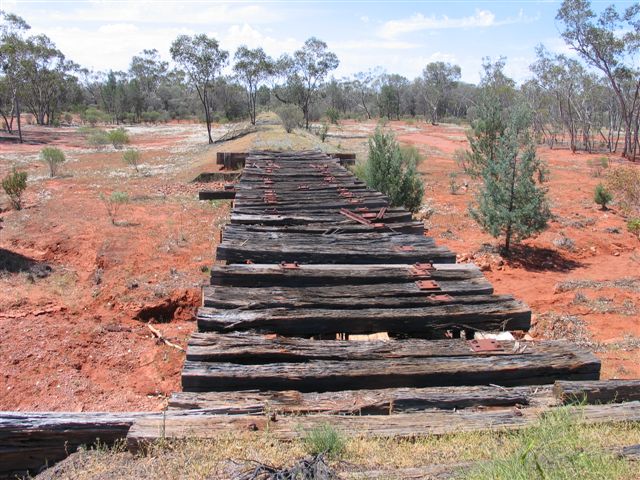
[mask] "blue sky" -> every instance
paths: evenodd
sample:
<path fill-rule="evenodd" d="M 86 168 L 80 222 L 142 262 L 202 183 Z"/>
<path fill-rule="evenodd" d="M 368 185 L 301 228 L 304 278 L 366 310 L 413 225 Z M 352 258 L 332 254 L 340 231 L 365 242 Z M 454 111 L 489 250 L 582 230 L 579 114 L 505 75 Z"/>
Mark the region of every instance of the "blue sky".
<path fill-rule="evenodd" d="M 295 50 L 310 36 L 321 38 L 338 54 L 341 63 L 335 75 L 340 77 L 379 66 L 391 73 L 399 73 L 413 80 L 428 62 L 441 60 L 461 65 L 463 81 L 478 82 L 483 57 L 507 56 L 507 72 L 519 82 L 529 77 L 528 66 L 534 59 L 534 48 L 539 42 L 556 52 L 571 53 L 560 37 L 555 16 L 561 1 L 321 1 L 247 1 L 223 2 L 202 0 L 196 1 L 52 1 L 0 0 L 0 9 L 21 15 L 32 27 L 32 33 L 46 33 L 70 59 L 95 70 L 126 69 L 132 56 L 146 48 L 156 48 L 168 61 L 171 41 L 179 34 L 207 33 L 220 41 L 222 48 L 233 52 L 240 45 L 261 46 L 274 57 Z M 593 1 L 593 6 L 597 11 L 612 2 Z M 632 1 L 616 1 L 618 7 L 629 5 Z"/>

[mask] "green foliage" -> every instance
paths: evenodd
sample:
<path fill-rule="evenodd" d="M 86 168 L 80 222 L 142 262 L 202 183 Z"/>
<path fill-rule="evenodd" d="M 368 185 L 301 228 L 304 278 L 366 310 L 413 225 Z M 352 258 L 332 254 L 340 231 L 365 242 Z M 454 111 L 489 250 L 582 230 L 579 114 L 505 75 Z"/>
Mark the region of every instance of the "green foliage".
<path fill-rule="evenodd" d="M 119 149 L 123 147 L 123 145 L 130 143 L 130 139 L 128 133 L 124 128 L 120 127 L 120 128 L 115 129 L 108 132 L 107 135 L 109 142 L 115 147 L 113 148 Z"/>
<path fill-rule="evenodd" d="M 329 120 L 331 124 L 336 124 L 337 126 L 340 116 L 340 114 L 338 110 L 332 107 L 329 107 L 326 111 L 326 115 Z"/>
<path fill-rule="evenodd" d="M 6 175 L 2 181 L 2 187 L 9 198 L 12 205 L 16 210 L 20 210 L 22 206 L 21 198 L 23 193 L 27 186 L 27 172 L 19 171 L 14 167 L 11 172 Z"/>
<path fill-rule="evenodd" d="M 594 202 L 601 206 L 602 210 L 607 210 L 607 204 L 611 202 L 613 198 L 612 195 L 602 183 L 601 183 L 596 186 L 594 194 Z"/>
<path fill-rule="evenodd" d="M 105 123 L 109 120 L 109 116 L 105 113 L 98 109 L 93 107 L 89 107 L 81 115 L 81 120 L 86 123 L 88 123 L 93 127 L 100 123 Z"/>
<path fill-rule="evenodd" d="M 587 159 L 587 165 L 590 169 L 592 176 L 597 178 L 602 176 L 603 171 L 609 167 L 609 162 L 607 157 L 601 157 L 597 159 Z"/>
<path fill-rule="evenodd" d="M 344 437 L 340 434 L 329 424 L 322 424 L 313 428 L 306 433 L 303 438 L 303 443 L 308 454 L 313 455 L 324 454 L 331 458 L 338 458 L 344 452 L 346 444 Z"/>
<path fill-rule="evenodd" d="M 640 239 L 640 218 L 632 218 L 628 220 L 627 224 L 627 228 L 629 232 L 635 235 Z"/>
<path fill-rule="evenodd" d="M 470 208 L 471 215 L 485 231 L 495 237 L 505 235 L 505 251 L 509 252 L 512 238 L 518 240 L 526 238 L 545 229 L 551 215 L 546 197 L 546 189 L 538 183 L 544 179 L 546 169 L 544 163 L 537 157 L 535 145 L 530 137 L 528 129 L 530 122 L 527 110 L 521 108 L 514 111 L 503 134 L 495 140 L 495 146 L 487 145 L 485 156 L 480 158 L 478 164 L 483 167 L 479 171 L 483 184 L 476 197 L 476 204 Z"/>
<path fill-rule="evenodd" d="M 113 191 L 110 196 L 106 196 L 102 193 L 100 193 L 100 200 L 104 203 L 107 210 L 108 215 L 113 225 L 118 225 L 116 219 L 121 206 L 129 203 L 130 199 L 127 193 L 119 191 Z"/>
<path fill-rule="evenodd" d="M 86 138 L 87 142 L 90 146 L 97 147 L 101 147 L 109 144 L 110 142 L 109 137 L 106 131 L 99 129 L 91 128 L 86 130 Z"/>
<path fill-rule="evenodd" d="M 139 151 L 134 149 L 129 149 L 124 151 L 122 157 L 124 162 L 128 165 L 134 167 L 135 171 L 138 172 L 138 167 L 140 160 L 141 156 Z"/>
<path fill-rule="evenodd" d="M 401 149 L 395 139 L 393 132 L 385 133 L 379 127 L 369 141 L 369 152 L 367 161 L 363 164 L 362 171 L 358 171 L 360 167 L 356 167 L 356 172 L 361 174 L 361 179 L 366 182 L 369 187 L 382 192 L 389 197 L 392 206 L 402 206 L 415 213 L 421 205 L 424 188 L 416 169 L 419 157 L 416 150 L 406 149 Z"/>
<path fill-rule="evenodd" d="M 303 121 L 304 121 L 304 117 L 300 109 L 294 105 L 285 104 L 278 109 L 277 113 L 287 133 L 291 133 L 295 128 L 300 127 Z"/>
<path fill-rule="evenodd" d="M 55 177 L 57 173 L 59 165 L 65 162 L 65 157 L 64 153 L 60 149 L 53 147 L 46 147 L 41 150 L 40 157 L 43 162 L 49 167 L 50 177 Z"/>
<path fill-rule="evenodd" d="M 251 123 L 255 125 L 256 119 L 256 108 L 258 91 L 262 83 L 274 73 L 275 65 L 273 60 L 266 54 L 262 48 L 250 49 L 245 46 L 239 47 L 234 56 L 235 62 L 233 69 L 237 79 L 244 84 L 246 91 L 248 102 L 248 109 Z"/>
<path fill-rule="evenodd" d="M 481 462 L 476 466 L 461 473 L 458 478 L 466 480 L 570 480 L 576 479 L 585 480 L 624 480 L 633 478 L 634 466 L 610 452 L 595 448 L 589 443 L 589 437 L 579 425 L 578 418 L 581 414 L 580 407 L 560 407 L 546 413 L 535 426 L 514 434 L 515 451 L 509 450 L 488 462 Z"/>
<path fill-rule="evenodd" d="M 617 204 L 622 208 L 625 213 L 630 214 L 634 212 L 640 212 L 640 169 L 633 166 L 622 166 L 610 170 L 607 175 L 606 182 L 607 187 L 615 196 L 617 200 Z"/>

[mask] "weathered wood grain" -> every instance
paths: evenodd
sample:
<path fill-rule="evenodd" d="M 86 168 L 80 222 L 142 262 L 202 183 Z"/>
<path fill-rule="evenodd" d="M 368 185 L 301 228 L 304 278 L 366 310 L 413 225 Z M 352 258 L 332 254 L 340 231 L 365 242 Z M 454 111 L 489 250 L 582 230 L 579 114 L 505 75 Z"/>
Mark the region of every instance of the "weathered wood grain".
<path fill-rule="evenodd" d="M 129 448 L 135 451 L 143 445 L 161 438 L 216 438 L 223 434 L 238 432 L 247 432 L 288 441 L 294 440 L 315 427 L 328 424 L 341 434 L 350 437 L 380 437 L 411 438 L 443 435 L 463 432 L 482 431 L 505 431 L 525 428 L 535 424 L 546 409 L 529 408 L 521 409 L 511 409 L 506 410 L 480 411 L 465 410 L 455 411 L 439 410 L 410 414 L 354 416 L 341 415 L 278 416 L 274 422 L 269 416 L 249 415 L 225 415 L 175 416 L 168 414 L 164 420 L 143 418 L 136 421 L 131 428 L 127 440 Z M 575 409 L 575 421 L 586 424 L 631 422 L 636 423 L 640 421 L 640 402 L 629 402 L 621 404 L 591 405 Z"/>
<path fill-rule="evenodd" d="M 475 407 L 488 407 L 524 405 L 550 405 L 554 402 L 550 385 L 512 387 L 482 386 L 407 388 L 368 390 L 345 390 L 337 392 L 331 392 L 265 391 L 211 392 L 175 392 L 169 400 L 169 410 L 198 409 L 213 414 L 264 414 L 271 412 L 296 415 L 325 413 L 330 414 L 379 415 L 417 412 L 427 409 L 459 409 Z"/>
<path fill-rule="evenodd" d="M 557 381 L 554 386 L 554 393 L 559 400 L 564 403 L 588 403 L 588 404 L 635 401 L 640 400 L 640 379 L 632 380 L 605 380 L 589 382 L 581 382 Z"/>

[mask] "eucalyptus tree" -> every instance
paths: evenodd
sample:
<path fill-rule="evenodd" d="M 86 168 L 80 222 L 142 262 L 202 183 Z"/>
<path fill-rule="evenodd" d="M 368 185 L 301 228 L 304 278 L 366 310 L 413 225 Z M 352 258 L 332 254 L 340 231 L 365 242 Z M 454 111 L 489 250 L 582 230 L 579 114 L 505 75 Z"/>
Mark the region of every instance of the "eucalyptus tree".
<path fill-rule="evenodd" d="M 256 112 L 258 91 L 273 74 L 275 66 L 274 60 L 266 54 L 262 48 L 250 49 L 245 46 L 240 46 L 233 57 L 235 62 L 233 68 L 236 79 L 245 87 L 247 102 L 247 107 L 251 123 L 255 125 L 256 121 Z"/>
<path fill-rule="evenodd" d="M 459 66 L 440 61 L 427 64 L 422 73 L 423 99 L 425 103 L 429 108 L 431 122 L 434 126 L 438 123 L 439 113 L 443 110 L 445 101 L 455 87 L 461 76 L 461 70 Z"/>
<path fill-rule="evenodd" d="M 564 24 L 564 29 L 561 34 L 567 44 L 579 54 L 589 65 L 598 69 L 606 76 L 618 101 L 624 125 L 624 146 L 622 155 L 627 158 L 635 158 L 638 152 L 638 122 L 640 95 L 640 72 L 633 62 L 634 56 L 640 48 L 640 4 L 634 2 L 622 12 L 617 11 L 614 5 L 607 7 L 598 16 L 594 13 L 588 0 L 564 0 L 559 10 L 556 18 Z"/>
<path fill-rule="evenodd" d="M 24 60 L 27 50 L 27 45 L 22 36 L 23 32 L 29 30 L 30 26 L 19 16 L 0 10 L 0 17 L 2 21 L 0 24 L 0 65 L 2 69 L 4 86 L 7 92 L 6 98 L 10 98 L 11 106 L 3 105 L 3 111 L 6 112 L 9 108 L 11 119 L 14 115 L 17 120 L 18 133 L 20 144 L 23 140 L 21 125 L 21 108 L 20 99 L 24 85 Z M 9 130 L 12 120 L 7 126 Z"/>
<path fill-rule="evenodd" d="M 196 90 L 204 110 L 209 143 L 214 143 L 211 133 L 212 113 L 212 99 L 215 82 L 223 67 L 227 64 L 229 55 L 227 51 L 221 49 L 217 40 L 204 34 L 200 34 L 192 36 L 181 35 L 176 38 L 169 49 L 173 59 L 185 72 L 187 77 L 192 85 Z"/>
<path fill-rule="evenodd" d="M 275 86 L 274 94 L 281 102 L 294 104 L 302 110 L 306 128 L 309 129 L 310 109 L 316 98 L 319 89 L 330 72 L 338 68 L 339 60 L 335 53 L 329 51 L 327 45 L 324 41 L 312 37 L 307 39 L 301 49 L 297 50 L 291 56 L 287 55 L 281 56 L 277 63 L 277 69 L 281 71 L 285 79 L 284 85 Z"/>

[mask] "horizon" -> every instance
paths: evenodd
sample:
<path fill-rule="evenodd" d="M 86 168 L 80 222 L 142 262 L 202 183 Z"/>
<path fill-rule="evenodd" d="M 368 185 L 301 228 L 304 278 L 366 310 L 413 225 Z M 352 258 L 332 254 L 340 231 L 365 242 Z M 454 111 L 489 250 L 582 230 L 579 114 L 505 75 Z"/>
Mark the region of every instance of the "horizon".
<path fill-rule="evenodd" d="M 476 84 L 480 78 L 483 57 L 506 57 L 506 73 L 519 84 L 531 77 L 529 65 L 535 61 L 535 46 L 542 43 L 552 52 L 576 56 L 560 37 L 555 19 L 561 1 L 486 1 L 476 2 L 461 0 L 455 2 L 404 0 L 390 4 L 378 1 L 244 1 L 230 2 L 206 0 L 172 1 L 81 1 L 1 0 L 0 9 L 22 16 L 31 27 L 29 34 L 46 34 L 69 59 L 93 71 L 126 71 L 133 56 L 145 49 L 157 49 L 163 59 L 171 62 L 169 46 L 178 35 L 204 33 L 217 39 L 223 49 L 233 54 L 239 46 L 262 47 L 272 58 L 299 49 L 307 38 L 314 36 L 326 42 L 330 50 L 338 55 L 341 64 L 332 76 L 339 78 L 379 67 L 390 73 L 398 73 L 410 79 L 417 77 L 429 62 L 442 61 L 461 66 L 462 81 Z M 612 2 L 594 1 L 597 12 Z M 617 6 L 634 3 L 622 0 Z"/>

